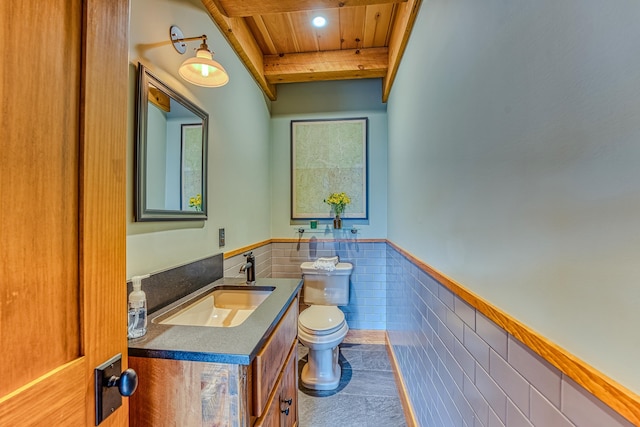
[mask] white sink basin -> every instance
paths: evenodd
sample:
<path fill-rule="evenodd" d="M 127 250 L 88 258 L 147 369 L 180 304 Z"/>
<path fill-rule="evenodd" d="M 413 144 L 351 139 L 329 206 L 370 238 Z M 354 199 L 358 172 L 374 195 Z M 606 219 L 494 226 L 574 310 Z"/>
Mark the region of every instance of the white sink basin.
<path fill-rule="evenodd" d="M 174 313 L 159 322 L 161 324 L 195 326 L 226 327 L 231 327 L 239 325 L 245 321 L 261 303 L 265 301 L 275 288 L 267 286 L 227 286 L 223 285 L 216 288 L 211 292 L 193 302 L 188 303 L 188 305 L 174 309 Z"/>

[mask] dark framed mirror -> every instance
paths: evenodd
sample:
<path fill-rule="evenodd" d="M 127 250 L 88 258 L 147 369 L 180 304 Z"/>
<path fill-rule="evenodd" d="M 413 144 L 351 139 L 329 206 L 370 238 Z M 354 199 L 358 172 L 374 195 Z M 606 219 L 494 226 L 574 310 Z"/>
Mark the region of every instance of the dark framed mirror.
<path fill-rule="evenodd" d="M 161 81 L 142 64 L 138 64 L 138 77 L 136 115 L 137 134 L 136 147 L 136 196 L 135 211 L 136 221 L 205 220 L 207 216 L 207 180 L 208 114 L 204 111 Z"/>

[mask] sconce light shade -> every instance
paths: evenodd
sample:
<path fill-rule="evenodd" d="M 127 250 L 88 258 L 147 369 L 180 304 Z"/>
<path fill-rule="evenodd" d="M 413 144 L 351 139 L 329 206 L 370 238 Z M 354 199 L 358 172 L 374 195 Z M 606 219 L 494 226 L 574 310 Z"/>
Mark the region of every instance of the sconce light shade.
<path fill-rule="evenodd" d="M 172 26 L 170 29 L 171 40 L 175 49 L 182 55 L 187 51 L 184 42 L 195 40 L 202 40 L 202 43 L 196 52 L 196 56 L 185 60 L 179 68 L 178 72 L 181 77 L 187 81 L 193 84 L 204 87 L 219 87 L 224 85 L 229 81 L 229 77 L 226 71 L 217 61 L 213 60 L 213 54 L 209 49 L 206 43 L 207 37 L 204 35 L 196 37 L 184 38 L 180 29 L 176 26 Z"/>
<path fill-rule="evenodd" d="M 225 69 L 217 61 L 213 60 L 213 54 L 207 49 L 199 48 L 195 57 L 185 60 L 180 67 L 178 71 L 180 76 L 189 82 L 199 86 L 208 87 L 219 87 L 224 85 L 229 82 L 229 77 Z"/>

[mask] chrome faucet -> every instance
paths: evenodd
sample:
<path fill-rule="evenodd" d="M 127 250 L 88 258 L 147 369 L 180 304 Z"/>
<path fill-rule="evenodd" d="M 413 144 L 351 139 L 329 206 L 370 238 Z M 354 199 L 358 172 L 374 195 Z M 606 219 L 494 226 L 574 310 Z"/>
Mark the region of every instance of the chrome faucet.
<path fill-rule="evenodd" d="M 251 252 L 248 252 L 242 255 L 246 258 L 246 263 L 241 266 L 239 273 L 246 272 L 246 283 L 249 285 L 254 285 L 256 281 L 255 276 L 255 258 Z"/>

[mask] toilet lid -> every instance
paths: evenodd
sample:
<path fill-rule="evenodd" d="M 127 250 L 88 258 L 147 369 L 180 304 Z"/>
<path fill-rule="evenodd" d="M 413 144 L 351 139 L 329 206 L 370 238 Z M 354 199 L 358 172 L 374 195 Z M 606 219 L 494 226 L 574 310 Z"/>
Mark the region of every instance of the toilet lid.
<path fill-rule="evenodd" d="M 299 327 L 309 334 L 320 335 L 326 335 L 334 332 L 341 328 L 345 322 L 345 317 L 343 312 L 336 306 L 327 306 L 313 305 L 302 312 L 299 317 Z"/>

